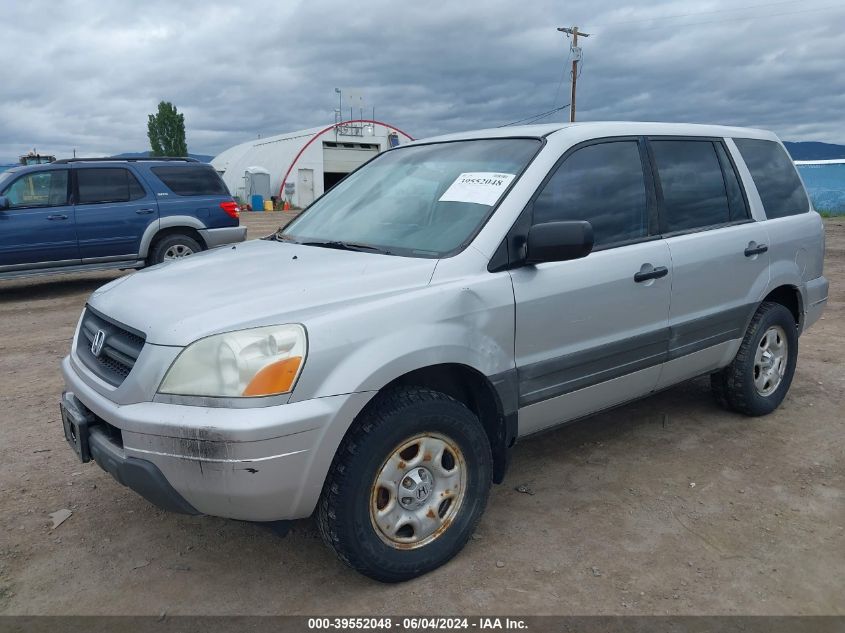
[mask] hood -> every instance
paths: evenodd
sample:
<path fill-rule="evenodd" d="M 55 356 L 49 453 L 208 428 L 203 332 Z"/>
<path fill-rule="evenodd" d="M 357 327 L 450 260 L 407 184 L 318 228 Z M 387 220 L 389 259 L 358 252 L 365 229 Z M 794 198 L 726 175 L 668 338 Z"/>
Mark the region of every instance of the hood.
<path fill-rule="evenodd" d="M 336 310 L 341 306 L 381 297 L 428 285 L 438 260 L 412 258 L 300 245 L 269 240 L 254 240 L 235 246 L 223 247 L 152 267 L 113 281 L 93 293 L 88 303 L 102 314 L 145 333 L 148 342 L 161 345 L 184 346 L 204 336 L 243 328 L 303 321 L 307 316 Z"/>

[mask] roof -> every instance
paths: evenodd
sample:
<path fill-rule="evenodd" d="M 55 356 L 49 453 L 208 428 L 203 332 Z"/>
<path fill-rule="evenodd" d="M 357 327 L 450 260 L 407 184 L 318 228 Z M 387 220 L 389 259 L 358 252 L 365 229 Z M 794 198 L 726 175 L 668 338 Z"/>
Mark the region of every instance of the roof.
<path fill-rule="evenodd" d="M 247 155 L 252 149 L 260 146 L 277 144 L 281 142 L 297 139 L 302 139 L 303 144 L 310 138 L 325 128 L 323 127 L 316 127 L 298 131 L 250 140 L 231 147 L 225 150 L 213 158 L 211 162 L 216 168 L 227 169 L 230 164 Z"/>
<path fill-rule="evenodd" d="M 526 137 L 541 138 L 555 133 L 576 129 L 580 132 L 586 131 L 597 136 L 638 135 L 642 134 L 727 137 L 776 138 L 773 133 L 759 129 L 703 124 L 619 121 L 599 121 L 595 122 L 583 122 L 499 127 L 443 135 L 419 140 L 414 143 L 421 143 L 488 138 Z"/>

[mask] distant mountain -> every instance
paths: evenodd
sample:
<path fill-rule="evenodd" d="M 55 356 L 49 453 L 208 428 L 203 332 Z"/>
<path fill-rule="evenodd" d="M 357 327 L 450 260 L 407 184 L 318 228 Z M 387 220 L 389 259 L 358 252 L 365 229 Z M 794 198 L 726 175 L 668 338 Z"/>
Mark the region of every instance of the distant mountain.
<path fill-rule="evenodd" d="M 819 142 L 783 142 L 786 148 L 794 160 L 816 160 L 845 159 L 845 145 L 834 144 Z"/>
<path fill-rule="evenodd" d="M 145 152 L 128 152 L 112 156 L 114 158 L 136 158 L 149 157 L 151 152 L 147 151 Z M 202 162 L 209 163 L 213 158 L 213 156 L 207 155 L 189 153 L 188 156 Z"/>

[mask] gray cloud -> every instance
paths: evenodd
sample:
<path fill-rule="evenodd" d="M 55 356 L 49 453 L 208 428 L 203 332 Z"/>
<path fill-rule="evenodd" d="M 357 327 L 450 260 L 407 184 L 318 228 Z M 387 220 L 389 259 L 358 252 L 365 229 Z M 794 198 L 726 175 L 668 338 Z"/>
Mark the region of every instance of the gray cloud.
<path fill-rule="evenodd" d="M 622 5 L 612 0 L 458 3 L 374 1 L 366 3 L 257 1 L 248 3 L 148 0 L 142 3 L 77 1 L 60 3 L 41 1 L 4 3 L 0 34 L 4 52 L 0 67 L 0 162 L 8 162 L 32 147 L 66 156 L 75 148 L 83 155 L 147 149 L 146 118 L 160 99 L 172 100 L 186 115 L 190 151 L 212 154 L 249 138 L 331 123 L 337 102 L 334 87 L 359 89 L 376 115 L 417 136 L 498 125 L 551 109 L 568 102 L 567 40 L 553 27 L 576 22 L 593 35 L 583 42 L 584 62 L 579 84 L 579 120 L 620 119 L 716 122 L 770 128 L 786 139 L 844 142 L 845 78 L 841 63 L 845 44 L 845 6 L 831 8 L 831 1 L 773 2 L 770 6 L 738 11 L 730 0 L 644 1 Z"/>

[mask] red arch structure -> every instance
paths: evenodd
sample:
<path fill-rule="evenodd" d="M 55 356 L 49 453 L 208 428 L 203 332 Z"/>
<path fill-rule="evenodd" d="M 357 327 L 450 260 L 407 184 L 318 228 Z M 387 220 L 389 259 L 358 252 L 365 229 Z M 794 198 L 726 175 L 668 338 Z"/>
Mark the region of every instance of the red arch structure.
<path fill-rule="evenodd" d="M 327 127 L 313 135 L 302 147 L 296 155 L 287 170 L 282 180 L 278 194 L 280 198 L 284 198 L 284 186 L 296 163 L 307 148 L 319 137 L 339 127 L 356 123 L 367 123 L 382 126 L 395 131 L 405 136 L 412 141 L 415 139 L 404 131 L 390 124 L 376 120 L 360 119 L 339 122 Z"/>

